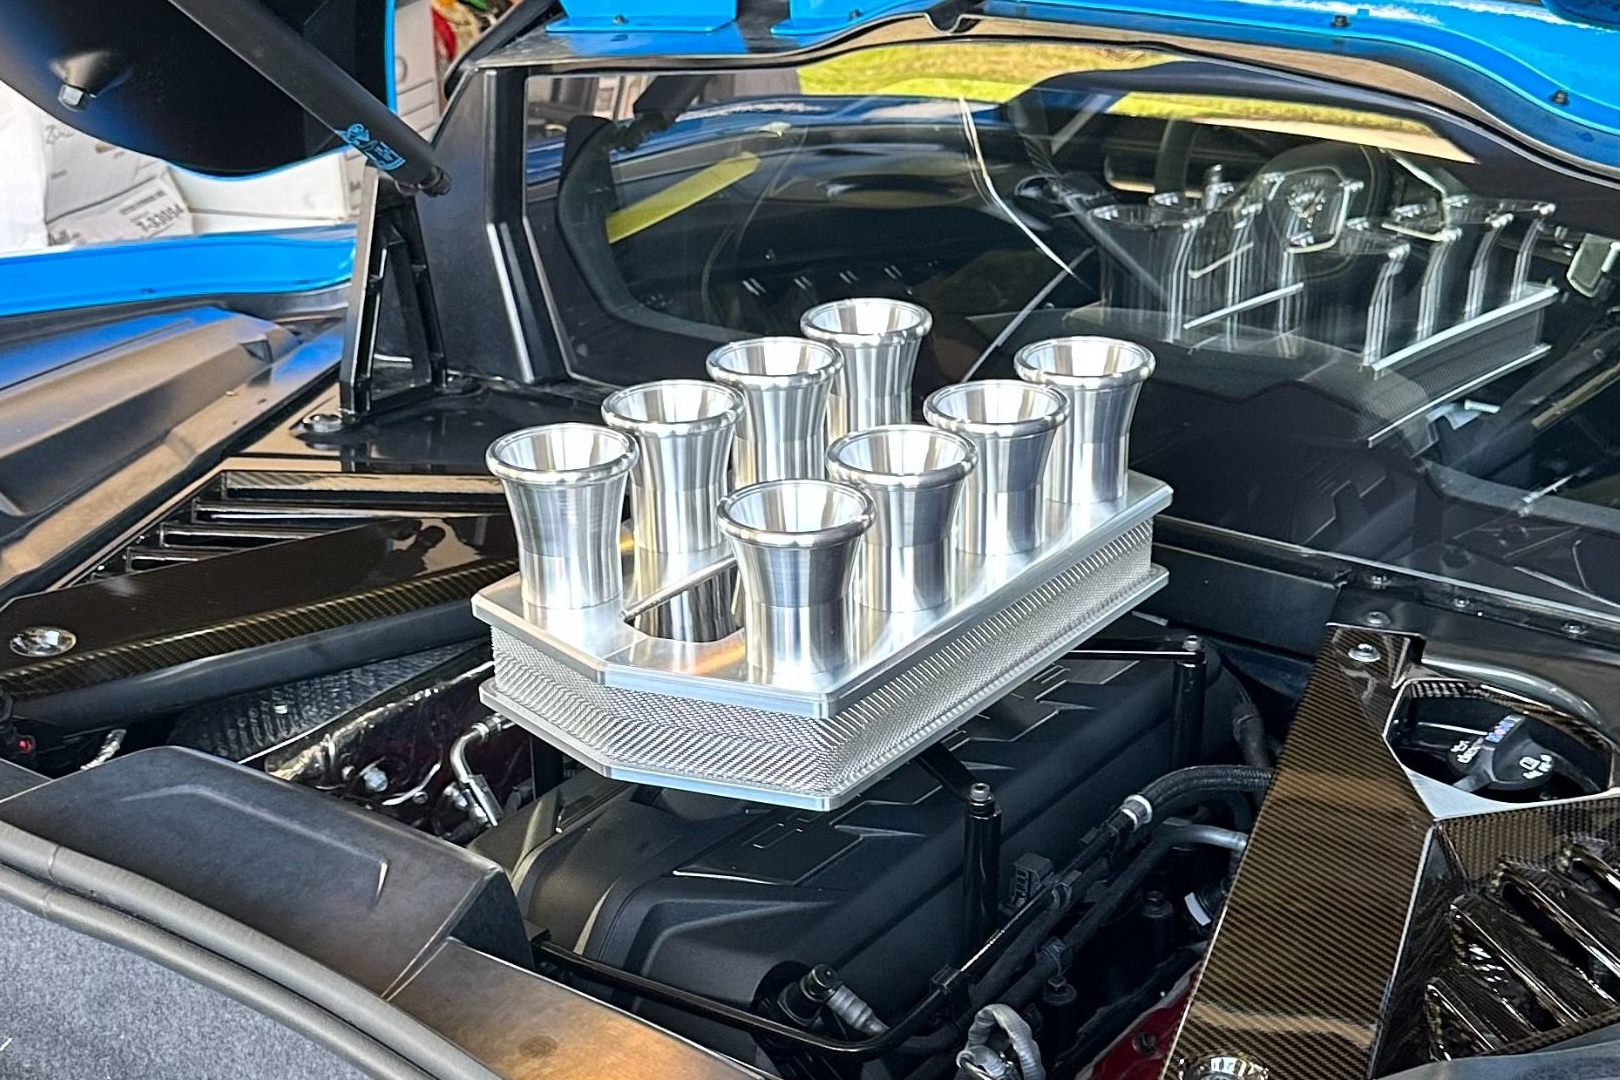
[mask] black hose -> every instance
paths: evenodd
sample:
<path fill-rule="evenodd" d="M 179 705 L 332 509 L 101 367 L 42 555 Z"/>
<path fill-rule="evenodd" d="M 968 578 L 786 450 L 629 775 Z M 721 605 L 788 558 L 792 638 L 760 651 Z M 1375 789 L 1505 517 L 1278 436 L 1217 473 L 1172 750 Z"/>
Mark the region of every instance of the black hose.
<path fill-rule="evenodd" d="M 1231 850 L 1234 840 L 1229 830 L 1213 830 L 1204 824 L 1169 825 L 1157 831 L 1151 841 L 1127 866 L 1079 921 L 1062 938 L 1065 953 L 1071 955 L 1083 948 L 1108 924 L 1124 902 L 1136 893 L 1147 876 L 1173 848 L 1193 844 L 1211 844 Z M 1036 996 L 1049 978 L 1057 972 L 1055 961 L 1046 953 L 1037 958 L 1035 966 L 1008 989 L 1002 1000 L 1016 1007 L 1022 1007 Z"/>
<path fill-rule="evenodd" d="M 1255 705 L 1246 693 L 1240 692 L 1239 699 L 1233 706 L 1232 721 L 1232 730 L 1244 763 L 1249 766 L 1267 768 L 1274 764 L 1264 723 Z"/>

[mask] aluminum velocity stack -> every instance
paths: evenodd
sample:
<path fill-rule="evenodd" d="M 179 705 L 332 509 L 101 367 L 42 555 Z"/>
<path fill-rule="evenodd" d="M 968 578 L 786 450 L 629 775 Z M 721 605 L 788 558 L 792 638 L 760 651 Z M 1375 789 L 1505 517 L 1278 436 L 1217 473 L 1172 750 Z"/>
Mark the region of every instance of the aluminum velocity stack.
<path fill-rule="evenodd" d="M 1130 425 L 1141 386 L 1154 370 L 1154 358 L 1148 350 L 1131 342 L 1104 337 L 1078 336 L 1033 343 L 1016 353 L 1014 364 L 1020 379 L 1060 391 L 1069 402 L 1069 417 L 1054 436 L 1045 489 L 1047 499 L 1068 505 L 1085 505 L 1115 501 L 1125 495 L 1129 462 L 1128 443 Z"/>
<path fill-rule="evenodd" d="M 920 345 L 932 327 L 931 314 L 920 306 L 902 301 L 878 298 L 858 298 L 832 302 L 812 308 L 800 319 L 803 336 L 835 347 L 843 357 L 843 368 L 831 390 L 828 408 L 828 432 L 831 439 L 877 426 L 908 423 L 911 419 L 911 387 Z"/>
<path fill-rule="evenodd" d="M 710 378 L 739 392 L 744 402 L 742 421 L 735 440 L 732 463 L 736 488 L 772 480 L 824 477 L 827 403 L 831 385 L 842 366 L 841 355 L 831 346 L 801 338 L 775 337 L 734 342 L 717 348 L 708 357 L 707 368 Z"/>
<path fill-rule="evenodd" d="M 977 457 L 971 442 L 960 436 L 925 425 L 889 425 L 858 431 L 838 439 L 828 448 L 828 477 L 861 490 L 872 500 L 876 517 L 860 548 L 861 602 L 872 608 L 889 611 L 923 611 L 938 607 L 948 600 L 949 533 L 963 482 L 972 471 Z"/>
<path fill-rule="evenodd" d="M 720 505 L 720 526 L 735 552 L 745 602 L 743 623 L 749 665 L 766 677 L 813 674 L 833 670 L 850 661 L 848 595 L 858 543 L 874 521 L 872 502 L 858 489 L 822 480 L 778 480 L 745 487 L 727 496 Z"/>
<path fill-rule="evenodd" d="M 632 532 L 637 547 L 659 552 L 686 553 L 716 548 L 723 544 L 716 517 L 717 505 L 726 492 L 726 475 L 736 426 L 743 408 L 741 395 L 727 386 L 695 380 L 668 380 L 638 385 L 612 393 L 601 406 L 605 424 L 634 438 L 639 446 L 639 463 L 631 478 Z"/>
<path fill-rule="evenodd" d="M 618 601 L 624 585 L 618 541 L 626 481 L 639 456 L 634 440 L 619 432 L 586 423 L 564 423 L 519 430 L 495 440 L 485 456 L 489 469 L 503 483 L 518 540 L 524 604 L 553 609 L 581 609 Z"/>
<path fill-rule="evenodd" d="M 1033 550 L 1043 539 L 1042 481 L 1055 433 L 1068 417 L 1067 398 L 1052 388 L 1013 380 L 987 380 L 947 386 L 931 394 L 925 403 L 925 414 L 930 425 L 967 438 L 977 450 L 977 464 L 964 483 L 958 514 L 955 544 L 968 552 L 985 555 L 1005 555 Z"/>

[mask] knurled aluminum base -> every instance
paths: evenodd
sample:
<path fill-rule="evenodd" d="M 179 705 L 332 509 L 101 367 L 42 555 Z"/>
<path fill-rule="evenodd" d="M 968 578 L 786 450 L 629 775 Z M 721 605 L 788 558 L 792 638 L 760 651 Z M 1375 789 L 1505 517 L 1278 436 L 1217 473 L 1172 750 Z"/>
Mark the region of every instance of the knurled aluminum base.
<path fill-rule="evenodd" d="M 1166 571 L 1151 564 L 1152 522 L 1150 517 L 1099 547 L 1067 569 L 966 628 L 844 709 L 819 717 L 609 686 L 495 625 L 492 629 L 496 674 L 481 690 L 487 705 L 606 776 L 819 811 L 837 807 L 956 727 L 959 723 L 1136 606 L 1166 583 Z"/>

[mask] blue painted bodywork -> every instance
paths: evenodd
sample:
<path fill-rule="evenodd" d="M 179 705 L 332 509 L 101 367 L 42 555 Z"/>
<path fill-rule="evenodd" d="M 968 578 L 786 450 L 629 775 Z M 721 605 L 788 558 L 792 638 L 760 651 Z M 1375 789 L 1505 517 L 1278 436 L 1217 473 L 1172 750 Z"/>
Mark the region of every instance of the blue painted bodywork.
<path fill-rule="evenodd" d="M 1290 48 L 1384 62 L 1453 87 L 1535 142 L 1601 166 L 1620 170 L 1620 28 L 1575 21 L 1539 4 L 1501 0 L 1404 0 L 1376 5 L 1330 0 L 1047 0 L 1031 4 L 989 0 L 974 10 L 995 15 Z M 275 292 L 327 287 L 347 277 L 353 258 L 350 230 L 303 230 L 304 235 L 262 234 L 181 238 L 0 258 L 0 315 L 173 297 Z M 565 35 L 580 58 L 668 57 L 673 68 L 686 56 L 744 55 L 751 47 L 734 20 L 736 0 L 566 0 L 567 17 L 549 25 L 549 33 Z M 865 5 L 834 4 L 829 0 L 790 0 L 788 19 L 773 28 L 782 47 L 808 47 L 846 32 L 850 26 L 934 7 L 939 0 L 885 0 Z M 1559 0 L 1558 10 L 1601 18 L 1613 8 L 1616 0 Z M 548 172 L 561 145 L 532 147 L 527 167 L 532 177 Z"/>
<path fill-rule="evenodd" d="M 1033 3 L 988 0 L 973 10 L 988 14 L 1272 46 L 1374 60 L 1416 72 L 1457 90 L 1535 141 L 1610 169 L 1620 168 L 1620 28 L 1567 19 L 1540 4 L 1502 0 L 1405 0 L 1376 4 L 1329 0 L 1049 0 Z M 576 57 L 602 58 L 668 56 L 675 65 L 682 56 L 744 54 L 748 48 L 732 24 L 713 30 L 688 32 L 634 28 L 618 33 L 564 32 Z M 863 10 L 857 23 L 935 8 L 938 0 L 902 0 Z M 848 30 L 846 25 L 816 27 L 791 39 L 794 47 L 814 46 Z M 612 6 L 612 0 L 570 0 L 570 12 Z"/>
<path fill-rule="evenodd" d="M 0 316 L 175 298 L 304 292 L 342 284 L 352 276 L 355 232 L 352 226 L 329 226 L 274 232 L 165 238 L 0 257 Z"/>

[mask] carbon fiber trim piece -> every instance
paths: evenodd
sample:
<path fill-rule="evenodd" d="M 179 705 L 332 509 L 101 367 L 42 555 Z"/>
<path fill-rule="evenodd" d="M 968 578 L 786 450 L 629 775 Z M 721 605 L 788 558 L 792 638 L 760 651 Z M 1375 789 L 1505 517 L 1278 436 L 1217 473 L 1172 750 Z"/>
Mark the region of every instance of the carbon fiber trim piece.
<path fill-rule="evenodd" d="M 1564 864 L 1573 839 L 1620 842 L 1620 797 L 1608 796 L 1436 818 L 1383 738 L 1405 697 L 1479 695 L 1523 712 L 1520 699 L 1417 669 L 1419 638 L 1358 628 L 1330 628 L 1165 1074 L 1178 1080 L 1183 1066 L 1223 1051 L 1241 1051 L 1282 1080 L 1360 1080 L 1409 1068 L 1452 1052 L 1434 1039 L 1439 1023 L 1463 1031 L 1481 1051 L 1503 1053 L 1552 1044 L 1614 1016 L 1610 998 L 1580 962 L 1594 953 L 1547 938 L 1526 910 L 1532 899 L 1501 892 L 1538 883 L 1556 891 L 1543 872 Z M 1588 912 L 1585 896 L 1571 899 L 1570 908 Z"/>
<path fill-rule="evenodd" d="M 1429 814 L 1381 735 L 1396 701 L 1396 676 L 1405 670 L 1418 644 L 1412 637 L 1346 628 L 1329 633 L 1291 732 L 1170 1061 L 1194 1061 L 1223 1052 L 1242 1051 L 1273 1071 L 1278 1080 L 1363 1080 L 1379 1036 L 1382 1001 L 1400 952 L 1412 895 L 1429 840 Z M 1369 663 L 1349 658 L 1360 646 L 1372 650 Z"/>
<path fill-rule="evenodd" d="M 75 651 L 42 661 L 0 654 L 0 681 L 21 701 L 90 686 L 323 631 L 468 600 L 479 589 L 515 571 L 515 543 L 506 518 L 471 516 L 462 518 L 397 518 L 154 571 L 95 581 L 13 601 L 0 614 L 0 640 L 29 625 L 65 626 L 74 632 L 79 642 Z"/>
<path fill-rule="evenodd" d="M 235 695 L 189 709 L 178 718 L 168 740 L 169 744 L 193 748 L 241 762 L 296 738 L 373 699 L 466 650 L 465 645 L 450 645 L 278 686 L 252 693 Z"/>

